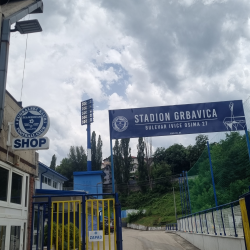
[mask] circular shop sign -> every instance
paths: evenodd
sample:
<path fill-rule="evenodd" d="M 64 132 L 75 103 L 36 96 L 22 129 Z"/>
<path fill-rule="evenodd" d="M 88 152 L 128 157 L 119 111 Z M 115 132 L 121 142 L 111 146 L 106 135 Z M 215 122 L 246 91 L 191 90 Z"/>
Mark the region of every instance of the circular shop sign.
<path fill-rule="evenodd" d="M 41 137 L 46 134 L 48 130 L 50 125 L 50 121 L 48 116 L 46 112 L 41 108 L 36 106 L 30 106 L 23 108 L 16 116 L 14 122 L 14 127 L 16 131 L 21 137 L 32 138 L 37 137 Z"/>

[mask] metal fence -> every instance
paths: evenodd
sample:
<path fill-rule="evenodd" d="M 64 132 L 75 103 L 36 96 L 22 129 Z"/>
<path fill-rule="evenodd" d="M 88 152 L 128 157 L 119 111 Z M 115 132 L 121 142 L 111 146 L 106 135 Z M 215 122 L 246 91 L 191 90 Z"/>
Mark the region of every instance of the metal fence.
<path fill-rule="evenodd" d="M 235 201 L 230 203 L 213 208 L 198 212 L 181 218 L 177 220 L 177 225 L 178 231 L 207 234 L 214 235 L 223 236 L 244 237 L 241 212 L 239 204 L 239 201 Z M 173 230 L 167 228 L 165 230 Z"/>
<path fill-rule="evenodd" d="M 177 231 L 178 227 L 177 229 L 177 223 L 173 223 L 169 224 L 166 224 L 166 230 L 173 231 Z"/>

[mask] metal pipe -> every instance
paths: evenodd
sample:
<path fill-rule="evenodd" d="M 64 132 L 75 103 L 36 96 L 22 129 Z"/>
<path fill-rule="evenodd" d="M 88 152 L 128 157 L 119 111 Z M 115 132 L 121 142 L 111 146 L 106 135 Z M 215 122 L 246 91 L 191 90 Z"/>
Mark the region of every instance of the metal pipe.
<path fill-rule="evenodd" d="M 250 145 L 248 133 L 247 129 L 245 129 L 245 133 L 246 137 L 247 145 L 249 157 L 249 161 L 250 159 Z"/>
<path fill-rule="evenodd" d="M 183 216 L 183 210 L 182 197 L 182 192 L 181 187 L 180 178 L 179 176 L 179 180 L 180 192 L 181 203 L 182 213 L 182 218 Z"/>
<path fill-rule="evenodd" d="M 112 192 L 115 193 L 115 186 L 114 181 L 115 183 L 114 174 L 114 170 L 113 155 L 112 140 L 110 136 L 110 144 L 111 158 L 111 163 L 112 177 Z"/>
<path fill-rule="evenodd" d="M 91 125 L 89 122 L 87 125 L 87 171 L 92 171 L 91 155 Z"/>
<path fill-rule="evenodd" d="M 188 179 L 187 170 L 186 172 L 186 176 L 187 184 L 188 192 L 189 202 L 190 214 L 192 214 L 191 206 L 190 195 L 189 188 Z"/>
<path fill-rule="evenodd" d="M 10 32 L 10 23 L 9 19 L 4 19 L 2 22 L 2 30 L 1 41 L 0 60 L 0 108 L 0 132 L 2 129 L 4 112 L 5 98 L 6 86 L 7 78 L 8 62 L 9 52 Z"/>
<path fill-rule="evenodd" d="M 237 234 L 235 222 L 235 218 L 232 204 L 231 207 L 232 214 L 234 229 L 235 233 L 235 237 L 239 236 Z"/>
<path fill-rule="evenodd" d="M 174 188 L 173 186 L 173 191 L 174 201 L 175 213 L 175 217 L 177 221 L 177 219 L 176 207 L 175 198 Z"/>
<path fill-rule="evenodd" d="M 213 170 L 212 165 L 210 150 L 209 141 L 207 141 L 208 154 L 209 158 L 210 168 L 212 180 L 212 182 L 214 194 L 215 204 L 217 208 L 218 206 L 218 205 L 216 193 L 214 178 Z"/>

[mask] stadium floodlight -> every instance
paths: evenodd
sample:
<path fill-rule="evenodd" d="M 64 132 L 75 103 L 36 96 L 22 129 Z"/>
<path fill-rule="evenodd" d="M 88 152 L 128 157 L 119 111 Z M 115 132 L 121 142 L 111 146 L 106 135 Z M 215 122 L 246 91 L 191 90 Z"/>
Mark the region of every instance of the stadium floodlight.
<path fill-rule="evenodd" d="M 15 29 L 11 30 L 11 32 L 19 31 L 22 34 L 26 34 L 30 33 L 41 32 L 42 30 L 41 26 L 40 25 L 40 24 L 37 19 L 32 20 L 22 21 L 16 22 Z"/>
<path fill-rule="evenodd" d="M 93 108 L 93 99 L 91 99 L 81 102 L 81 125 L 89 124 L 93 122 L 94 121 Z"/>

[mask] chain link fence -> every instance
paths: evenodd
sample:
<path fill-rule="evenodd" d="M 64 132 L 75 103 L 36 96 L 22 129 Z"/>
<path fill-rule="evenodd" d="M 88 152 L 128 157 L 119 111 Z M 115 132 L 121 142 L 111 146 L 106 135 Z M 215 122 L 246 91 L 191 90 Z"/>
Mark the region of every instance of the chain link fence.
<path fill-rule="evenodd" d="M 215 133 L 209 134 L 209 140 L 212 164 L 214 175 L 215 185 L 218 205 L 226 204 L 239 199 L 239 196 L 249 191 L 250 179 L 250 164 L 245 131 L 239 131 L 231 132 L 225 132 Z M 190 201 L 192 209 L 192 213 L 204 210 L 216 206 L 214 196 L 209 160 L 208 151 L 206 147 L 195 164 L 188 172 L 188 178 Z M 243 103 L 246 120 L 248 127 L 248 134 L 250 138 L 249 132 L 250 126 L 250 97 Z"/>

